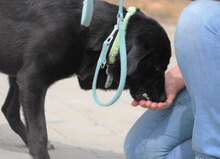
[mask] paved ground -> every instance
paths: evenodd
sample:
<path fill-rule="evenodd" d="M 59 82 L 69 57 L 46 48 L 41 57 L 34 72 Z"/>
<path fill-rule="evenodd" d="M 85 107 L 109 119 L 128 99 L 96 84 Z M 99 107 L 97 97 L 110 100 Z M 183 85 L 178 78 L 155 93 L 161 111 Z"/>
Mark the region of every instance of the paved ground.
<path fill-rule="evenodd" d="M 84 91 L 79 88 L 76 78 L 73 77 L 59 82 L 52 86 L 47 95 L 46 104 L 46 114 L 49 139 L 56 149 L 50 152 L 52 159 L 125 159 L 123 152 L 123 142 L 129 129 L 141 114 L 147 110 L 139 107 L 137 108 L 130 107 L 131 98 L 128 91 L 125 91 L 117 103 L 108 108 L 99 107 L 93 100 L 91 91 Z M 26 148 L 21 140 L 9 127 L 2 113 L 0 113 L 0 159 L 31 159 Z M 0 105 L 2 105 L 8 90 L 7 77 L 0 73 Z M 105 92 L 97 91 L 101 99 L 105 100 L 109 97 L 114 95 L 115 91 L 109 92 Z M 172 26 L 165 26 L 170 36 L 172 42 L 173 40 L 173 33 L 175 28 Z M 175 64 L 175 59 L 173 55 L 170 67 Z"/>

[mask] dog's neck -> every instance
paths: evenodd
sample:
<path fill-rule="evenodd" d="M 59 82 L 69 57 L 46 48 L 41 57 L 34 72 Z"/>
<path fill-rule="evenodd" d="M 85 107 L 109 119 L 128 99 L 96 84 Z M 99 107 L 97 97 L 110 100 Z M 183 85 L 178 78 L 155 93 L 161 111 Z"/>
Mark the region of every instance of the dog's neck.
<path fill-rule="evenodd" d="M 86 28 L 82 27 L 82 32 L 83 42 L 85 45 L 84 49 L 85 47 L 84 59 L 83 57 L 81 68 L 78 74 L 79 77 L 83 79 L 86 78 L 84 74 L 87 74 L 87 76 L 93 76 L 85 72 L 94 72 L 95 66 L 102 48 L 103 43 L 110 34 L 114 27 L 114 26 L 117 22 L 117 20 L 118 6 L 111 4 L 101 0 L 96 0 L 95 3 L 94 7 L 94 11 L 92 21 L 89 27 L 90 28 Z M 124 8 L 124 12 L 126 13 L 126 11 Z"/>
<path fill-rule="evenodd" d="M 112 4 L 106 3 L 108 2 L 101 1 L 97 0 L 99 1 L 96 1 L 96 5 L 94 7 L 94 13 L 93 17 L 92 22 L 89 28 L 88 37 L 87 49 L 90 50 L 96 51 L 100 51 L 102 47 L 102 44 L 110 34 L 112 31 L 114 27 L 114 26 L 117 22 L 117 20 L 118 6 Z M 124 8 L 124 13 L 125 15 L 126 11 Z"/>
<path fill-rule="evenodd" d="M 82 28 L 83 36 L 84 38 L 85 36 L 84 42 L 86 50 L 82 62 L 81 69 L 79 70 L 78 77 L 83 80 L 89 77 L 93 77 L 93 73 L 95 72 L 95 67 L 102 48 L 103 43 L 113 30 L 114 26 L 117 22 L 117 20 L 118 6 L 114 5 L 108 3 L 103 1 L 97 0 L 95 5 L 94 8 L 94 13 L 93 18 L 91 24 L 88 28 Z M 119 58 L 116 57 L 116 61 L 114 65 L 110 66 L 114 69 L 112 70 L 117 70 L 120 65 Z M 100 76 L 106 76 L 105 71 L 106 70 L 104 70 L 100 72 Z M 129 30 L 127 30 L 127 33 L 126 38 L 131 38 L 133 37 L 128 37 L 129 35 Z M 124 9 L 124 16 L 126 13 L 126 9 Z M 127 44 L 127 50 L 129 50 L 129 44 L 128 46 Z M 132 28 L 131 25 L 130 28 Z"/>

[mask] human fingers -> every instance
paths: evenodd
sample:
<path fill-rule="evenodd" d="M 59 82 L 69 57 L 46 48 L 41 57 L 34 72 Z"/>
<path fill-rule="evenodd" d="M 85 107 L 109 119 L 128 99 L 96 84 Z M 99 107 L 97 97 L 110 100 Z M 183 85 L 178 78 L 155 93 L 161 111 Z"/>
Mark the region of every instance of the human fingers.
<path fill-rule="evenodd" d="M 164 102 L 162 102 L 158 103 L 156 107 L 153 107 L 157 110 L 162 110 L 167 108 L 170 107 L 173 101 L 173 98 L 169 98 Z"/>
<path fill-rule="evenodd" d="M 131 105 L 135 107 L 139 105 L 139 102 L 134 100 L 133 100 L 131 104 Z"/>
<path fill-rule="evenodd" d="M 168 99 L 164 102 L 160 102 L 158 103 L 147 100 L 148 101 L 143 100 L 139 101 L 140 102 L 134 100 L 132 103 L 132 106 L 136 106 L 135 107 L 139 105 L 143 107 L 144 108 L 146 108 L 154 110 L 160 110 L 168 108 L 172 103 L 173 99 L 171 98 L 169 99 Z"/>
<path fill-rule="evenodd" d="M 142 100 L 138 102 L 139 101 L 133 100 L 135 101 L 132 101 L 131 105 L 135 107 L 139 105 L 143 107 L 144 108 L 150 108 L 150 106 L 152 102 L 150 101 L 148 101 Z"/>
<path fill-rule="evenodd" d="M 171 98 L 168 99 L 164 102 L 160 102 L 158 103 L 149 101 L 145 101 L 145 104 L 142 104 L 142 107 L 145 107 L 146 109 L 146 107 L 153 110 L 162 110 L 168 108 L 172 103 L 173 99 Z"/>
<path fill-rule="evenodd" d="M 172 104 L 173 100 L 174 99 L 168 99 L 164 102 L 162 102 L 158 103 L 158 107 L 162 108 L 167 107 L 168 107 Z"/>
<path fill-rule="evenodd" d="M 148 101 L 142 100 L 140 102 L 139 100 L 139 105 L 143 107 L 144 108 L 152 109 L 153 110 L 157 110 L 158 108 L 158 103 L 147 100 Z"/>
<path fill-rule="evenodd" d="M 150 107 L 152 103 L 151 101 L 147 100 L 148 101 L 142 100 L 138 103 L 144 108 L 150 108 Z"/>

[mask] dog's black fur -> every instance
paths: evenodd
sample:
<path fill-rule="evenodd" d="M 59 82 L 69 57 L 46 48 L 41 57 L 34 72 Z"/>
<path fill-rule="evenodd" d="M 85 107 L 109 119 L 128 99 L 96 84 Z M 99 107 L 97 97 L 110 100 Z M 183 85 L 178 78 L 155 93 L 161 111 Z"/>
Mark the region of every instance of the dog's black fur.
<path fill-rule="evenodd" d="M 47 149 L 47 133 L 45 120 L 44 103 L 46 93 L 49 86 L 57 81 L 74 75 L 78 76 L 80 86 L 84 89 L 91 89 L 92 80 L 95 69 L 96 63 L 100 53 L 103 41 L 107 38 L 116 23 L 116 16 L 118 7 L 100 0 L 95 0 L 94 14 L 90 28 L 81 27 L 80 23 L 82 6 L 82 0 L 0 0 L 0 71 L 9 75 L 10 87 L 7 97 L 2 109 L 11 127 L 23 140 L 29 146 L 30 154 L 36 159 L 50 159 Z M 126 87 L 130 90 L 132 97 L 137 100 L 143 99 L 142 93 L 147 93 L 151 101 L 164 101 L 166 98 L 164 86 L 164 73 L 167 67 L 171 53 L 170 44 L 168 37 L 162 27 L 154 20 L 145 16 L 139 9 L 129 20 L 126 37 L 126 42 L 128 53 L 128 74 L 126 83 Z M 111 89 L 116 89 L 119 80 L 120 68 L 119 58 L 118 57 L 116 63 L 109 66 L 109 70 L 115 79 Z M 100 71 L 97 87 L 104 90 L 104 83 L 106 78 L 105 69 Z M 22 104 L 26 122 L 26 129 L 20 118 L 20 104 Z"/>

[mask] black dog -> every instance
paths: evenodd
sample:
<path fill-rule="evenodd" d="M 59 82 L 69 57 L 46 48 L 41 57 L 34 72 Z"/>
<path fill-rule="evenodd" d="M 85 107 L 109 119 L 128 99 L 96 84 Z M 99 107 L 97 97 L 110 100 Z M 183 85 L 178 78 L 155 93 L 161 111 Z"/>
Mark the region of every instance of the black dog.
<path fill-rule="evenodd" d="M 44 103 L 46 93 L 49 86 L 55 82 L 73 75 L 77 75 L 79 80 L 80 86 L 84 89 L 91 89 L 93 75 L 103 42 L 111 32 L 116 22 L 117 6 L 99 0 L 95 0 L 94 16 L 90 28 L 85 28 L 80 25 L 82 6 L 83 0 L 0 0 L 0 71 L 9 75 L 10 87 L 7 98 L 2 109 L 11 127 L 23 140 L 29 146 L 30 154 L 36 159 L 50 159 L 47 149 L 47 133 L 45 120 Z M 154 20 L 145 16 L 139 9 L 130 19 L 127 27 L 126 42 L 128 53 L 128 74 L 126 84 L 126 88 L 130 89 L 131 94 L 134 99 L 138 100 L 147 98 L 142 94 L 147 94 L 152 101 L 164 101 L 166 97 L 164 85 L 164 73 L 167 67 L 171 53 L 170 44 L 169 40 L 163 28 Z M 114 78 L 114 82 L 110 89 L 116 89 L 119 79 L 120 69 L 120 62 L 118 57 L 116 63 L 109 66 L 109 70 Z M 105 68 L 100 72 L 97 87 L 103 89 L 106 79 Z M 20 103 L 23 107 L 26 123 L 26 129 L 20 118 Z"/>

